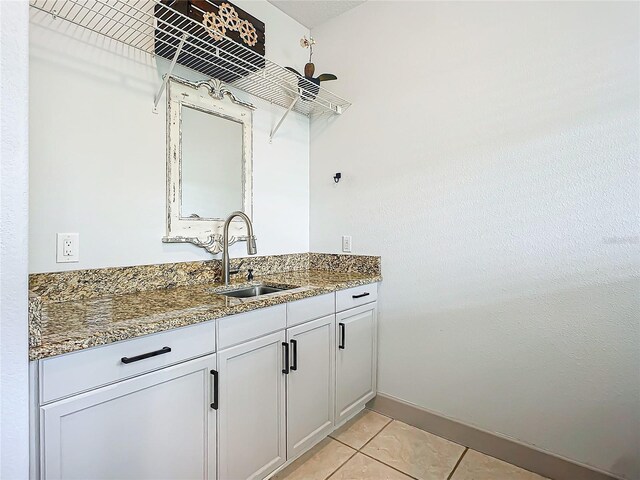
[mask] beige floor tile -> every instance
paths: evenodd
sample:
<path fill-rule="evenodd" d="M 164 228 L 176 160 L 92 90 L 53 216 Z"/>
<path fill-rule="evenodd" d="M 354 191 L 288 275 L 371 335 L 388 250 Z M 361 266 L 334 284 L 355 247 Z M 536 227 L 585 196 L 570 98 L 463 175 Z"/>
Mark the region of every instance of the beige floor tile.
<path fill-rule="evenodd" d="M 411 478 L 391 468 L 360 453 L 358 453 L 341 467 L 335 474 L 330 477 L 330 480 L 412 480 Z"/>
<path fill-rule="evenodd" d="M 464 451 L 464 447 L 401 422 L 393 421 L 388 425 L 368 444 L 361 451 L 393 467 L 421 480 L 445 480 L 453 469 L 456 463 Z"/>
<path fill-rule="evenodd" d="M 545 478 L 533 473 L 529 472 L 513 465 L 472 450 L 468 450 L 452 477 L 452 480 L 542 480 Z"/>
<path fill-rule="evenodd" d="M 357 452 L 345 445 L 330 438 L 326 438 L 315 446 L 290 465 L 271 479 L 274 480 L 324 480 L 328 477 Z"/>
<path fill-rule="evenodd" d="M 365 409 L 348 422 L 330 435 L 334 438 L 356 449 L 360 449 L 372 438 L 389 423 L 391 419 L 370 410 Z"/>

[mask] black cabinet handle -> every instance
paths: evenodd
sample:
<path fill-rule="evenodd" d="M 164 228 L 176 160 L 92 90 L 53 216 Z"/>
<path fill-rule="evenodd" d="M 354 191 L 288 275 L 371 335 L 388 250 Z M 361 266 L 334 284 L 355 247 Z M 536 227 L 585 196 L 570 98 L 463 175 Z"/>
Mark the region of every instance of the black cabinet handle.
<path fill-rule="evenodd" d="M 367 296 L 371 294 L 368 292 L 364 292 L 364 293 L 357 295 L 352 295 L 352 298 L 355 299 L 362 298 Z"/>
<path fill-rule="evenodd" d="M 340 334 L 339 349 L 345 349 L 345 348 L 346 328 L 344 323 L 339 323 Z"/>
<path fill-rule="evenodd" d="M 121 362 L 125 364 L 129 364 L 135 362 L 145 359 L 164 354 L 171 352 L 171 347 L 163 347 L 163 348 L 155 351 L 131 357 L 122 357 Z"/>
<path fill-rule="evenodd" d="M 295 371 L 297 370 L 297 340 L 292 340 L 290 341 L 291 345 L 292 353 L 292 358 L 293 358 L 291 366 L 290 365 L 290 370 Z"/>
<path fill-rule="evenodd" d="M 210 372 L 213 376 L 213 384 L 214 392 L 213 403 L 211 403 L 211 408 L 215 410 L 219 409 L 218 408 L 219 396 L 219 390 L 218 386 L 219 382 L 218 379 L 219 375 L 217 371 L 215 370 L 211 370 Z"/>
<path fill-rule="evenodd" d="M 284 360 L 284 367 L 282 371 L 283 374 L 289 374 L 289 345 L 286 341 L 282 343 L 283 348 Z"/>

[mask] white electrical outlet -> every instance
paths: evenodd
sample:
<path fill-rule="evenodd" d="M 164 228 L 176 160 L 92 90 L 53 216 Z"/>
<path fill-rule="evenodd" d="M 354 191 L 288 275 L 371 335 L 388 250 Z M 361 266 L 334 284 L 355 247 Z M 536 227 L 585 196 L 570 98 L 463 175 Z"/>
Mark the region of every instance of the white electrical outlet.
<path fill-rule="evenodd" d="M 58 263 L 79 262 L 79 233 L 57 233 L 57 247 L 56 262 Z"/>
<path fill-rule="evenodd" d="M 69 257 L 73 255 L 73 242 L 71 238 L 67 237 L 63 238 L 63 256 L 65 257 Z"/>
<path fill-rule="evenodd" d="M 348 235 L 343 235 L 342 238 L 342 251 L 347 253 L 352 251 L 352 237 Z"/>

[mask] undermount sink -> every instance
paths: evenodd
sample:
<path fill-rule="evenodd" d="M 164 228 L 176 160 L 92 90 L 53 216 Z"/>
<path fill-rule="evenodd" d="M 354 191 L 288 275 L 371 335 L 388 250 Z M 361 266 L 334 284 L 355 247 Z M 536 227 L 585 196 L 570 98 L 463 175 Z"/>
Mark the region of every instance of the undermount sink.
<path fill-rule="evenodd" d="M 279 287 L 260 284 L 228 291 L 222 292 L 217 292 L 220 294 L 228 297 L 241 298 L 248 298 L 275 293 L 281 292 L 292 288 L 294 287 Z"/>

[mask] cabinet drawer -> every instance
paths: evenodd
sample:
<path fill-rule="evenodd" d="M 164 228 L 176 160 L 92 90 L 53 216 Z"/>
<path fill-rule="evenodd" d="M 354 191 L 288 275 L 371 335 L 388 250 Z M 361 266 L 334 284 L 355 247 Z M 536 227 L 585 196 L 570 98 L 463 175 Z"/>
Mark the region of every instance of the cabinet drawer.
<path fill-rule="evenodd" d="M 287 304 L 287 326 L 289 327 L 335 313 L 335 293 L 329 293 L 292 302 Z"/>
<path fill-rule="evenodd" d="M 368 303 L 372 302 L 377 300 L 377 283 L 374 283 L 339 291 L 336 292 L 336 311 L 339 312 Z"/>
<path fill-rule="evenodd" d="M 215 320 L 205 323 L 145 336 L 46 359 L 40 361 L 40 402 L 45 403 L 160 368 L 189 359 L 215 352 Z M 157 353 L 152 356 L 144 356 L 153 352 Z"/>
<path fill-rule="evenodd" d="M 271 307 L 258 309 L 253 311 L 229 316 L 218 320 L 218 350 L 220 350 L 286 328 L 286 304 L 281 304 Z"/>

